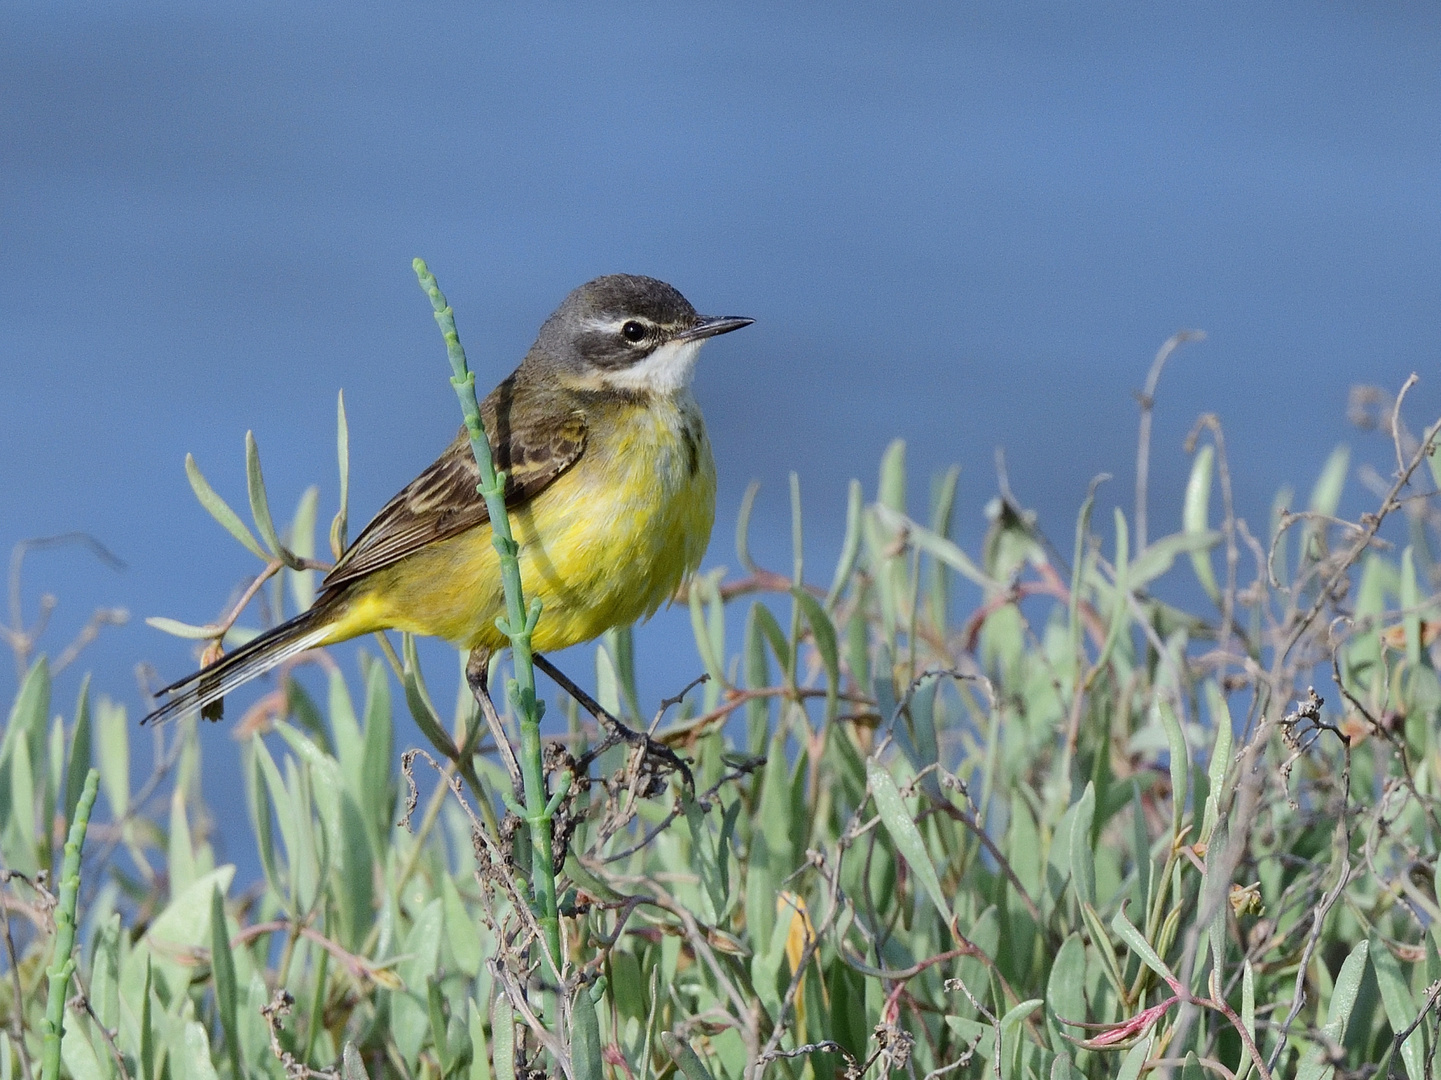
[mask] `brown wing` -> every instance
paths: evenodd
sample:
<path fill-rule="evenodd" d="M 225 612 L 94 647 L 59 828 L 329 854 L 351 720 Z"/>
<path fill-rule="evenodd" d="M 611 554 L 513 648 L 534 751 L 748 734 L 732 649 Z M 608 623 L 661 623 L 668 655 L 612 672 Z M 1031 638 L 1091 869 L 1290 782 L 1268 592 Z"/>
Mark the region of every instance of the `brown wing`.
<path fill-rule="evenodd" d="M 488 510 L 476 489 L 480 477 L 464 427 L 440 457 L 380 510 L 323 580 L 322 588 L 330 589 L 347 584 L 406 557 L 421 548 L 489 521 Z M 496 393 L 483 404 L 483 412 L 497 467 L 507 471 L 506 505 L 524 504 L 547 487 L 582 456 L 588 429 L 583 413 L 576 411 L 558 413 L 546 409 L 517 428 L 506 422 L 513 419 L 503 393 Z M 502 415 L 497 423 L 496 402 L 502 403 Z"/>

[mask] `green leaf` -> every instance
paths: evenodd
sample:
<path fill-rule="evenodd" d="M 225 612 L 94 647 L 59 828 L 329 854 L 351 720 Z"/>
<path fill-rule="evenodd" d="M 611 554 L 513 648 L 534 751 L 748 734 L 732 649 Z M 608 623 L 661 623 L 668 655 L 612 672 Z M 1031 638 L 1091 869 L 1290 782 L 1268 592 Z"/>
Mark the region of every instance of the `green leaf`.
<path fill-rule="evenodd" d="M 610 652 L 603 645 L 595 650 L 596 684 L 596 698 L 601 707 L 613 715 L 621 716 L 619 681 Z"/>
<path fill-rule="evenodd" d="M 1062 1051 L 1058 1051 L 1058 1056 L 1053 1059 L 1049 1076 L 1049 1080 L 1084 1080 L 1084 1076 L 1068 1058 L 1059 1055 L 1063 1053 L 1069 1053 L 1069 1049 Z"/>
<path fill-rule="evenodd" d="M 1095 861 L 1091 838 L 1095 807 L 1095 791 L 1093 782 L 1088 781 L 1071 821 L 1070 848 L 1071 876 L 1078 898 L 1083 902 L 1092 906 L 1096 905 Z"/>
<path fill-rule="evenodd" d="M 65 1068 L 73 1080 L 109 1080 L 108 1070 L 104 1066 L 94 1046 L 84 1032 L 90 1023 L 86 1017 L 72 1009 L 66 1009 L 67 1016 L 61 1040 L 61 1053 Z"/>
<path fill-rule="evenodd" d="M 1119 508 L 1114 509 L 1114 518 L 1116 539 L 1115 566 L 1115 578 L 1113 592 L 1113 606 L 1105 643 L 1094 667 L 1099 670 L 1105 666 L 1123 633 L 1128 631 L 1130 626 L 1129 600 L 1130 596 L 1129 573 L 1129 536 L 1125 516 Z"/>
<path fill-rule="evenodd" d="M 152 1020 L 151 1000 L 154 995 L 153 986 L 153 965 L 151 956 L 147 950 L 145 957 L 145 972 L 140 1017 L 140 1049 L 141 1075 L 147 1080 L 155 1076 L 154 1056 L 155 1056 Z"/>
<path fill-rule="evenodd" d="M 1002 1076 L 1004 1080 L 1021 1080 L 1023 1073 L 1020 1067 L 1020 1044 L 1021 1036 L 1018 1030 L 1021 1023 L 1045 1003 L 1040 999 L 1031 999 L 1017 1004 L 1002 1017 L 998 1026 L 1001 1046 Z"/>
<path fill-rule="evenodd" d="M 1146 817 L 1139 783 L 1133 780 L 1131 785 L 1133 862 L 1137 875 L 1137 899 L 1144 910 L 1150 910 L 1154 895 L 1152 879 L 1155 874 L 1155 868 L 1150 853 L 1150 838 L 1147 830 Z"/>
<path fill-rule="evenodd" d="M 570 1044 L 574 1080 L 604 1080 L 601 1036 L 598 1016 L 588 985 L 579 985 L 571 1000 L 571 1021 Z"/>
<path fill-rule="evenodd" d="M 447 1034 L 444 993 L 436 976 L 432 974 L 426 976 L 427 1008 L 432 1045 L 441 1064 L 441 1075 L 449 1074 L 452 1070 L 454 1062 Z"/>
<path fill-rule="evenodd" d="M 270 993 L 258 970 L 251 968 L 238 1016 L 241 1026 L 240 1037 L 243 1061 L 257 1065 L 275 1061 L 270 1051 L 268 1026 L 260 1010 L 269 1002 Z M 262 1068 L 251 1072 L 250 1077 L 256 1080 L 266 1077 L 282 1080 L 283 1074 L 277 1069 L 272 1072 L 265 1072 Z"/>
<path fill-rule="evenodd" d="M 745 681 L 747 690 L 760 690 L 770 687 L 770 673 L 761 623 L 771 613 L 758 601 L 754 601 L 748 612 L 744 636 L 745 648 Z M 756 756 L 763 752 L 768 735 L 770 704 L 765 698 L 757 697 L 746 702 L 746 746 L 749 753 Z M 784 637 L 776 626 L 781 648 L 786 649 Z M 773 615 L 769 620 L 774 624 Z"/>
<path fill-rule="evenodd" d="M 1242 1000 L 1241 1021 L 1252 1042 L 1256 1043 L 1257 1034 L 1255 1010 L 1255 990 L 1254 971 L 1251 963 L 1248 959 L 1243 961 Z M 1252 1060 L 1250 1052 L 1243 1044 L 1242 1053 L 1236 1072 L 1237 1077 L 1245 1077 Z"/>
<path fill-rule="evenodd" d="M 1368 961 L 1369 941 L 1360 940 L 1343 963 L 1333 988 L 1327 1013 L 1327 1021 L 1322 1028 L 1322 1034 L 1328 1039 L 1338 1044 L 1344 1041 L 1349 1020 L 1355 1006 Z M 1334 1075 L 1335 1067 L 1324 1044 L 1317 1044 L 1304 1057 L 1296 1074 L 1297 1080 L 1319 1080 Z"/>
<path fill-rule="evenodd" d="M 343 389 L 337 397 L 337 456 L 339 471 L 339 507 L 331 525 L 330 542 L 333 557 L 338 560 L 347 546 L 349 470 L 348 424 L 344 402 Z"/>
<path fill-rule="evenodd" d="M 1327 1015 L 1327 1028 L 1337 1025 L 1335 1037 L 1338 1042 L 1345 1037 L 1346 1027 L 1356 1003 L 1369 955 L 1369 941 L 1361 940 L 1354 947 L 1343 964 L 1336 980 Z"/>
<path fill-rule="evenodd" d="M 632 624 L 606 630 L 603 640 L 613 661 L 623 703 L 632 716 L 641 716 L 636 678 L 634 630 Z"/>
<path fill-rule="evenodd" d="M 0 766 L 18 741 L 26 743 L 32 763 L 42 752 L 42 743 L 50 709 L 52 682 L 48 660 L 42 655 L 32 663 L 11 709 L 3 740 L 0 744 Z"/>
<path fill-rule="evenodd" d="M 858 480 L 852 479 L 848 491 L 846 524 L 841 552 L 825 602 L 827 613 L 833 611 L 854 571 L 862 539 L 862 514 L 864 506 L 863 488 Z"/>
<path fill-rule="evenodd" d="M 1073 932 L 1065 939 L 1056 955 L 1048 980 L 1046 998 L 1052 1015 L 1057 1021 L 1084 1022 L 1086 1018 L 1086 1004 L 1084 995 L 1086 959 L 1084 942 L 1079 932 Z M 1063 1036 L 1064 1030 L 1056 1021 L 1051 1024 L 1051 1047 L 1057 1054 L 1072 1053 L 1073 1047 Z"/>
<path fill-rule="evenodd" d="M 506 994 L 498 987 L 494 988 L 491 1006 L 492 1058 L 496 1080 L 516 1080 L 515 1065 L 514 1018 L 512 1007 Z"/>
<path fill-rule="evenodd" d="M 1213 445 L 1208 443 L 1201 446 L 1195 456 L 1185 491 L 1182 520 L 1185 534 L 1200 535 L 1209 532 L 1209 508 L 1215 451 Z M 1190 559 L 1198 581 L 1213 602 L 1220 603 L 1221 595 L 1208 550 L 1198 549 L 1190 552 Z"/>
<path fill-rule="evenodd" d="M 906 442 L 902 439 L 895 439 L 888 445 L 881 460 L 878 499 L 881 505 L 899 514 L 905 514 L 907 506 L 906 489 Z"/>
<path fill-rule="evenodd" d="M 1186 554 L 1194 558 L 1209 550 L 1221 541 L 1223 535 L 1215 530 L 1196 533 L 1183 532 L 1170 535 L 1152 542 L 1139 554 L 1130 568 L 1129 580 L 1131 591 L 1140 590 L 1169 571 L 1179 555 Z"/>
<path fill-rule="evenodd" d="M 1383 942 L 1375 941 L 1368 953 L 1377 981 L 1388 1023 L 1394 1033 L 1404 1030 L 1416 1019 L 1418 1011 L 1415 999 L 1396 959 Z M 1423 1028 L 1419 1025 L 1402 1044 L 1401 1055 L 1408 1077 L 1424 1076 L 1423 1061 L 1426 1050 L 1426 1040 Z"/>
<path fill-rule="evenodd" d="M 210 948 L 212 944 L 211 914 L 213 893 L 218 890 L 223 894 L 227 892 L 235 872 L 234 865 L 225 865 L 197 878 L 191 885 L 174 897 L 148 928 L 144 940 L 158 964 L 171 993 L 176 993 L 189 984 L 191 969 L 186 960 L 196 951 Z"/>
<path fill-rule="evenodd" d="M 471 1060 L 468 1080 L 492 1080 L 490 1068 L 489 1054 L 482 1015 L 473 999 L 467 999 L 468 1019 L 468 1028 L 472 1049 Z"/>
<path fill-rule="evenodd" d="M 329 672 L 328 710 L 332 741 L 348 791 L 358 799 L 367 795 L 362 786 L 363 738 L 352 700 L 344 676 L 337 667 Z"/>
<path fill-rule="evenodd" d="M 256 734 L 251 743 L 279 828 L 289 868 L 289 883 L 292 901 L 298 901 L 302 909 L 306 904 L 295 896 L 299 879 L 304 873 L 302 866 L 301 808 L 296 805 L 296 794 L 288 788 L 263 740 Z"/>
<path fill-rule="evenodd" d="M 221 628 L 217 624 L 195 625 L 160 616 L 150 616 L 145 619 L 146 624 L 162 632 L 187 640 L 206 640 L 215 638 Z"/>
<path fill-rule="evenodd" d="M 1094 558 L 1087 543 L 1097 488 L 1110 475 L 1103 473 L 1092 480 L 1077 518 L 1074 539 L 1073 562 L 1068 605 L 1068 622 L 1070 645 L 1070 655 L 1073 659 L 1073 686 L 1079 686 L 1085 665 L 1085 655 L 1083 647 L 1083 623 L 1079 616 L 1083 585 L 1090 571 L 1090 566 Z"/>
<path fill-rule="evenodd" d="M 944 1017 L 947 1026 L 958 1036 L 963 1046 L 974 1045 L 976 1058 L 982 1060 L 989 1061 L 995 1056 L 996 1044 L 995 1030 L 992 1025 L 978 1021 L 972 1018 L 952 1014 Z M 988 1078 L 996 1075 L 997 1066 L 993 1065 L 982 1074 Z"/>
<path fill-rule="evenodd" d="M 347 1041 L 343 1045 L 342 1057 L 341 1080 L 370 1080 L 359 1051 L 353 1042 Z"/>
<path fill-rule="evenodd" d="M 57 714 L 51 719 L 48 742 L 44 758 L 45 768 L 41 792 L 40 821 L 54 822 L 59 809 L 57 804 L 64 796 L 65 740 L 65 725 L 62 717 Z M 49 850 L 45 852 L 44 859 L 47 863 L 54 859 L 53 848 L 45 845 Z"/>
<path fill-rule="evenodd" d="M 479 931 L 474 921 L 467 911 L 452 876 L 442 873 L 439 877 L 441 894 L 444 905 L 445 941 L 459 968 L 472 978 L 479 974 L 485 958 Z"/>
<path fill-rule="evenodd" d="M 234 1077 L 243 1077 L 240 1054 L 238 1012 L 238 993 L 234 960 L 230 945 L 222 895 L 218 887 L 212 890 L 210 923 L 211 929 L 211 968 L 216 997 L 216 1004 Z"/>
<path fill-rule="evenodd" d="M 130 755 L 128 741 L 129 726 L 125 707 L 101 695 L 97 704 L 97 722 L 100 748 L 99 765 L 102 782 L 111 811 L 112 819 L 117 821 L 125 816 L 129 808 L 130 786 Z"/>
<path fill-rule="evenodd" d="M 749 526 L 760 485 L 759 481 L 751 480 L 743 494 L 737 518 L 735 541 L 738 559 L 743 569 L 750 574 L 756 574 L 759 569 L 752 556 L 749 547 Z"/>
<path fill-rule="evenodd" d="M 1125 915 L 1126 905 L 1124 901 L 1111 922 L 1111 929 L 1123 940 L 1130 950 L 1152 970 L 1159 975 L 1175 990 L 1178 981 L 1148 941 Z"/>
<path fill-rule="evenodd" d="M 89 691 L 90 679 L 88 673 L 82 681 L 76 708 L 76 717 L 71 736 L 64 795 L 63 816 L 67 825 L 71 821 L 92 762 L 92 714 Z"/>
<path fill-rule="evenodd" d="M 331 864 L 338 869 L 344 869 L 343 854 L 345 846 L 342 818 L 342 801 L 344 794 L 344 785 L 339 762 L 303 733 L 280 720 L 274 727 L 294 753 L 308 768 L 316 781 L 313 787 L 321 822 L 326 828 L 326 843 L 329 847 Z"/>
<path fill-rule="evenodd" d="M 725 652 L 723 635 L 718 641 L 714 635 L 715 627 L 712 620 L 707 618 L 707 607 L 712 600 L 718 605 L 717 576 L 713 573 L 695 575 L 692 579 L 688 591 L 688 600 L 694 637 L 701 660 L 714 686 L 722 687 L 726 686 L 724 662 Z"/>
<path fill-rule="evenodd" d="M 285 787 L 289 794 L 290 811 L 293 816 L 295 846 L 287 845 L 287 860 L 292 894 L 299 909 L 308 912 L 317 898 L 320 885 L 329 868 L 324 864 L 329 853 L 329 846 L 322 831 L 318 834 L 315 813 L 313 774 L 288 755 L 284 760 Z"/>
<path fill-rule="evenodd" d="M 385 665 L 372 661 L 367 672 L 367 690 L 365 708 L 364 747 L 362 761 L 362 806 L 371 812 L 373 834 L 377 839 L 386 836 L 393 823 L 394 802 L 391 793 L 391 772 L 394 755 L 390 691 Z"/>
<path fill-rule="evenodd" d="M 423 734 L 432 745 L 446 757 L 454 757 L 456 750 L 450 737 L 445 731 L 439 715 L 432 702 L 420 669 L 414 634 L 406 633 L 402 635 L 402 647 L 404 687 L 407 704 L 413 718 Z"/>
<path fill-rule="evenodd" d="M 757 948 L 751 962 L 751 977 L 758 999 L 768 1015 L 774 1020 L 780 1017 L 782 1010 L 782 1000 L 779 978 L 786 961 L 786 947 L 795 909 L 789 906 L 783 911 L 777 903 L 778 890 L 767 889 L 761 896 L 761 901 L 770 916 L 768 939 L 763 948 Z M 750 932 L 749 936 L 758 946 L 762 939 L 758 930 Z M 768 875 L 760 875 L 759 879 L 764 881 Z"/>
<path fill-rule="evenodd" d="M 120 913 L 114 912 L 98 929 L 94 941 L 90 975 L 89 1000 L 100 1022 L 110 1030 L 119 1026 L 120 1006 L 119 968 L 121 924 Z"/>
<path fill-rule="evenodd" d="M 634 640 L 632 627 L 627 626 L 606 631 L 595 654 L 597 678 L 597 699 L 602 706 L 618 717 L 636 717 L 640 715 L 639 702 L 635 681 Z"/>
<path fill-rule="evenodd" d="M 1403 622 L 1407 663 L 1412 670 L 1421 666 L 1423 659 L 1421 632 L 1420 591 L 1418 587 L 1413 545 L 1408 545 L 1402 552 L 1401 569 L 1400 604 L 1403 610 Z"/>
<path fill-rule="evenodd" d="M 1189 751 L 1178 719 L 1168 701 L 1161 699 L 1157 701 L 1157 710 L 1168 741 L 1170 774 L 1172 783 L 1172 835 L 1175 840 L 1180 840 L 1187 799 L 1190 771 Z"/>
<path fill-rule="evenodd" d="M 359 949 L 374 921 L 374 894 L 375 884 L 374 861 L 365 812 L 349 791 L 343 791 L 340 802 L 340 820 L 341 839 L 333 860 L 339 872 L 339 886 L 335 891 L 343 941 L 348 948 Z"/>
<path fill-rule="evenodd" d="M 247 488 L 252 515 L 261 538 L 274 556 L 292 566 L 295 561 L 293 555 L 284 548 L 279 539 L 270 511 L 262 472 L 257 444 L 252 431 L 247 431 L 245 443 L 246 457 Z"/>
<path fill-rule="evenodd" d="M 904 535 L 905 539 L 916 548 L 952 569 L 988 592 L 1001 586 L 982 569 L 956 544 L 884 505 L 874 507 L 879 522 L 893 532 Z"/>
<path fill-rule="evenodd" d="M 184 1037 L 183 1052 L 178 1055 L 179 1073 L 189 1080 L 220 1080 L 211 1059 L 209 1040 L 204 1026 L 195 1021 L 187 1021 L 184 1027 Z"/>
<path fill-rule="evenodd" d="M 789 645 L 786 634 L 769 608 L 757 601 L 751 609 L 758 629 L 776 657 L 778 665 L 783 672 L 791 670 L 791 658 Z"/>
<path fill-rule="evenodd" d="M 688 1043 L 669 1032 L 661 1032 L 662 1044 L 685 1078 L 685 1080 L 714 1080 L 710 1071 Z"/>
<path fill-rule="evenodd" d="M 35 874 L 40 868 L 37 843 L 41 834 L 36 817 L 37 811 L 32 756 L 29 740 L 21 738 L 16 740 L 10 749 L 8 776 L 10 803 L 8 818 L 0 844 L 0 851 L 9 868 L 28 874 Z"/>
<path fill-rule="evenodd" d="M 319 489 L 312 484 L 301 496 L 292 524 L 289 537 L 289 549 L 300 559 L 315 559 L 315 529 L 318 506 Z M 296 610 L 302 612 L 308 610 L 315 600 L 315 571 L 287 568 L 285 573 Z"/>
<path fill-rule="evenodd" d="M 1124 1057 L 1120 1068 L 1116 1074 L 1115 1080 L 1138 1080 L 1150 1054 L 1153 1038 L 1149 1035 L 1130 1048 Z"/>
<path fill-rule="evenodd" d="M 700 916 L 703 922 L 712 926 L 717 925 L 728 904 L 714 838 L 707 826 L 704 813 L 698 801 L 682 788 L 680 799 L 684 818 L 690 835 L 693 864 L 703 886 Z"/>
<path fill-rule="evenodd" d="M 201 472 L 192 455 L 187 453 L 185 463 L 186 473 L 193 491 L 199 502 L 221 526 L 248 550 L 262 560 L 269 561 L 269 557 L 250 531 L 237 515 L 213 489 Z"/>
<path fill-rule="evenodd" d="M 741 812 L 744 808 L 741 800 L 735 800 L 724 811 L 717 846 L 717 860 L 722 894 L 725 900 L 718 917 L 722 919 L 731 906 L 730 873 L 729 866 L 735 831 Z"/>
<path fill-rule="evenodd" d="M 172 895 L 180 893 L 192 883 L 197 875 L 194 852 L 185 805 L 184 791 L 179 786 L 171 793 L 170 806 L 170 832 L 167 845 L 170 880 Z"/>
<path fill-rule="evenodd" d="M 1340 500 L 1348 470 L 1350 453 L 1348 445 L 1341 444 L 1334 449 L 1324 466 L 1311 492 L 1309 508 L 1312 512 L 1326 516 L 1334 516 Z"/>
<path fill-rule="evenodd" d="M 407 957 L 397 965 L 397 972 L 405 982 L 406 990 L 391 993 L 391 1032 L 401 1056 L 409 1068 L 417 1059 L 425 1036 L 430 1027 L 428 997 L 424 992 L 427 976 L 435 971 L 438 961 L 441 935 L 443 930 L 443 903 L 438 897 L 425 905 L 411 926 L 402 951 Z"/>
<path fill-rule="evenodd" d="M 940 760 L 935 718 L 936 702 L 941 676 L 924 674 L 913 684 L 913 690 L 901 713 L 901 722 L 891 727 L 896 740 L 908 761 L 918 774 Z M 937 804 L 946 799 L 936 774 L 933 770 L 925 774 L 920 781 L 922 791 Z"/>
<path fill-rule="evenodd" d="M 1224 694 L 1214 679 L 1207 679 L 1204 684 L 1204 691 L 1215 737 L 1208 767 L 1208 790 L 1202 827 L 1198 840 L 1202 843 L 1208 843 L 1218 821 L 1220 801 L 1224 796 L 1223 788 L 1227 771 L 1231 763 L 1233 739 L 1232 720 Z"/>
<path fill-rule="evenodd" d="M 791 469 L 791 583 L 799 585 L 806 583 L 806 540 L 801 524 L 801 475 Z"/>
<path fill-rule="evenodd" d="M 834 717 L 840 681 L 839 653 L 837 635 L 834 627 L 821 604 L 801 587 L 792 587 L 792 595 L 812 630 L 812 637 L 825 669 L 827 677 L 827 718 Z"/>
<path fill-rule="evenodd" d="M 265 770 L 257 748 L 258 738 L 245 749 L 243 757 L 248 810 L 250 815 L 252 831 L 256 839 L 261 866 L 272 895 L 282 896 L 279 868 L 276 862 L 271 815 L 271 804 L 267 795 L 268 785 L 265 779 Z"/>
<path fill-rule="evenodd" d="M 959 465 L 953 465 L 941 476 L 933 479 L 932 490 L 932 508 L 930 528 L 939 537 L 950 539 L 953 526 L 954 503 L 960 471 Z M 929 569 L 929 605 L 933 629 L 943 637 L 947 634 L 949 611 L 949 569 L 944 563 L 932 559 Z"/>
<path fill-rule="evenodd" d="M 869 758 L 866 763 L 868 779 L 881 821 L 899 852 L 903 856 L 939 911 L 944 922 L 950 919 L 950 905 L 941 887 L 937 873 L 914 821 L 909 812 L 889 771 L 881 763 Z"/>

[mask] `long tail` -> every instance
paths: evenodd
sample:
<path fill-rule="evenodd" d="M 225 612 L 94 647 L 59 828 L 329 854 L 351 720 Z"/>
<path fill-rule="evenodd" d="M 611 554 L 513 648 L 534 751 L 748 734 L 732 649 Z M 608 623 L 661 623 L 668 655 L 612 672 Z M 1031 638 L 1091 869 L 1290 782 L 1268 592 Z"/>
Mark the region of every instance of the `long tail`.
<path fill-rule="evenodd" d="M 243 684 L 269 671 L 289 658 L 324 642 L 331 628 L 333 609 L 322 601 L 308 611 L 262 634 L 216 662 L 163 689 L 159 695 L 168 699 L 142 720 L 142 725 L 165 723 L 200 709 L 226 696 Z"/>

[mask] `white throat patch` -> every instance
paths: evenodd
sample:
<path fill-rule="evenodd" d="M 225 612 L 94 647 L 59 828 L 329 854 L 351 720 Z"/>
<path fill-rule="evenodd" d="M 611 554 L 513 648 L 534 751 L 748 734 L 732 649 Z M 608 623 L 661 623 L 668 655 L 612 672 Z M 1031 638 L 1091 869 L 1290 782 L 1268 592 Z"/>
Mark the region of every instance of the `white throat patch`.
<path fill-rule="evenodd" d="M 700 349 L 706 339 L 667 342 L 658 347 L 643 360 L 627 368 L 605 373 L 601 378 L 605 385 L 622 390 L 647 392 L 660 395 L 671 395 L 685 388 L 690 384 Z"/>

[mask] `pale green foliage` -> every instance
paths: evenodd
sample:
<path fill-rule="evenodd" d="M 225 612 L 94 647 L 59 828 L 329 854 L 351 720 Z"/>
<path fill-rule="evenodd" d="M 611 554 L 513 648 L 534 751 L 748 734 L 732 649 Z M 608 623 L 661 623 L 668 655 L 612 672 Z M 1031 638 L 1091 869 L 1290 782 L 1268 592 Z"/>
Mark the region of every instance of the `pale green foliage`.
<path fill-rule="evenodd" d="M 1352 465 L 1340 451 L 1324 467 L 1305 515 L 1279 514 L 1270 531 L 1241 529 L 1212 488 L 1224 456 L 1209 444 L 1196 456 L 1180 530 L 1137 549 L 1130 515 L 1082 511 L 1069 567 L 1022 506 L 997 498 L 981 550 L 967 553 L 952 537 L 953 471 L 916 507 L 899 443 L 886 454 L 873 502 L 855 485 L 841 551 L 819 568 L 797 554 L 787 575 L 754 566 L 741 528 L 742 578 L 699 577 L 687 597 L 706 685 L 663 719 L 656 736 L 690 759 L 696 786 L 621 743 L 586 761 L 599 729 L 558 700 L 551 715 L 570 717 L 568 755 L 548 757 L 547 790 L 578 780 L 555 804 L 565 990 L 524 977 L 541 969 L 531 919 L 513 905 L 526 887 L 532 852 L 498 794 L 510 784 L 487 745 L 458 793 L 416 760 L 420 793 L 409 831 L 391 708 L 403 702 L 444 756 L 476 729 L 471 701 L 438 710 L 412 649 L 325 674 L 319 699 L 286 674 L 263 719 L 274 736 L 245 743 L 243 776 L 263 879 L 251 887 L 216 859 L 196 720 L 169 727 L 154 745 L 154 782 L 133 788 L 131 763 L 151 742 L 133 735 L 123 707 L 84 692 L 69 721 L 54 725 L 49 667 L 37 659 L 21 683 L 0 743 L 0 852 L 17 967 L 0 976 L 0 1077 L 39 1057 L 45 971 L 54 965 L 40 870 L 57 869 L 64 829 L 93 756 L 102 781 L 82 874 L 77 970 L 61 1048 L 64 1070 L 78 1079 L 128 1077 L 284 1078 L 263 1010 L 284 989 L 295 1004 L 274 1012 L 279 1048 L 293 1062 L 342 1075 L 513 1079 L 536 1067 L 586 1080 L 737 1080 L 758 1075 L 830 1080 L 852 1060 L 866 1073 L 1050 1079 L 1144 1076 L 1163 1057 L 1184 1077 L 1230 1072 L 1322 1078 L 1371 1064 L 1419 1079 L 1439 1033 L 1423 1012 L 1441 972 L 1433 865 L 1441 843 L 1436 500 L 1380 504 L 1400 548 L 1362 544 L 1372 520 L 1335 524 Z M 317 507 L 308 494 L 284 537 L 262 513 L 253 534 L 201 479 L 196 489 L 226 529 L 271 564 L 312 559 Z M 639 727 L 631 636 L 621 630 L 597 647 L 599 700 Z M 1401 454 L 1417 467 L 1401 498 L 1436 491 L 1417 443 Z M 253 453 L 251 507 L 269 507 Z M 312 586 L 293 576 L 289 596 L 306 603 Z"/>

